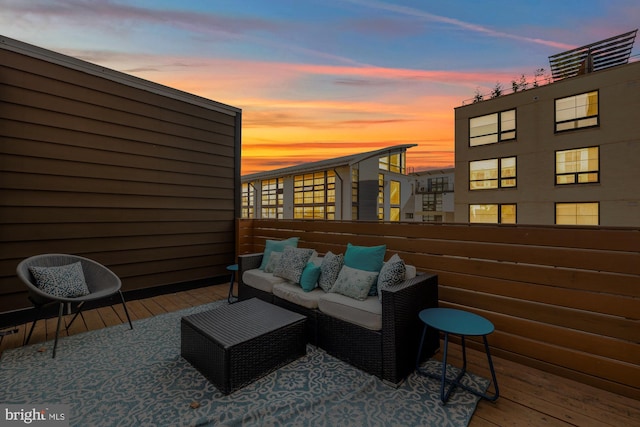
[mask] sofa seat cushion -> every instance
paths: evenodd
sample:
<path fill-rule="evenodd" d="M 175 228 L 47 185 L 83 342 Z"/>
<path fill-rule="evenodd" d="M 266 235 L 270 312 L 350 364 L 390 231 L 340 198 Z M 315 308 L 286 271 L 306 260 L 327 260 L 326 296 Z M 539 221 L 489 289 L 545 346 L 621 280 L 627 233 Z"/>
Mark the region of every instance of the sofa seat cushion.
<path fill-rule="evenodd" d="M 317 288 L 309 292 L 302 289 L 300 285 L 289 282 L 275 284 L 273 287 L 273 295 L 279 298 L 303 307 L 310 309 L 318 309 L 318 302 L 321 296 L 325 294 L 321 289 Z"/>
<path fill-rule="evenodd" d="M 320 298 L 318 302 L 318 309 L 323 313 L 341 320 L 355 324 L 364 328 L 377 331 L 382 329 L 382 305 L 376 296 L 370 296 L 362 301 L 336 293 L 324 293 Z"/>
<path fill-rule="evenodd" d="M 271 273 L 267 273 L 259 269 L 252 269 L 244 272 L 242 278 L 243 282 L 247 285 L 259 290 L 267 292 L 272 293 L 274 285 L 286 282 L 286 280 L 280 277 L 276 277 Z"/>

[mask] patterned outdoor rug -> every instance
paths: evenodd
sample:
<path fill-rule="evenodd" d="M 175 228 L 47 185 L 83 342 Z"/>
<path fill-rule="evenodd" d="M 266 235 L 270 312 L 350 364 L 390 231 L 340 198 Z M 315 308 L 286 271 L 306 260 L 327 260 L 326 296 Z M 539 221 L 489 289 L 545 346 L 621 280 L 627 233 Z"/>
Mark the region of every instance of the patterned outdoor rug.
<path fill-rule="evenodd" d="M 271 426 L 467 426 L 479 400 L 468 392 L 455 390 L 446 406 L 439 404 L 439 382 L 414 373 L 397 389 L 386 385 L 380 380 L 330 356 L 320 349 L 309 346 L 307 355 L 234 393 L 224 396 L 194 368 L 180 356 L 180 317 L 211 308 L 223 303 L 219 302 L 137 321 L 131 331 L 126 324 L 60 339 L 56 359 L 51 358 L 52 342 L 5 351 L 0 362 L 0 404 L 46 405 L 70 404 L 70 424 L 85 426 L 195 426 L 199 425 L 234 426 L 266 425 Z M 467 375 L 468 385 L 486 390 L 489 380 Z M 439 373 L 440 363 L 430 361 L 424 365 Z M 47 352 L 37 351 L 46 346 Z"/>

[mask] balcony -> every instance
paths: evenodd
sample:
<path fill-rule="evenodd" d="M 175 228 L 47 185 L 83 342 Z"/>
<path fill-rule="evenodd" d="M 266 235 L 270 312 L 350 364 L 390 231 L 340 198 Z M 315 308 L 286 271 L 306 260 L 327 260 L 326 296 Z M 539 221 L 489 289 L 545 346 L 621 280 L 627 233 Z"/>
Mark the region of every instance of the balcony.
<path fill-rule="evenodd" d="M 492 425 L 555 425 L 559 426 L 582 425 L 633 425 L 640 418 L 640 401 L 594 387 L 500 357 L 495 357 L 494 362 L 497 372 L 501 395 L 496 404 L 480 400 L 469 427 Z M 226 299 L 228 288 L 227 284 L 206 287 L 129 302 L 128 307 L 133 320 L 137 320 L 218 300 Z M 69 334 L 75 334 L 127 322 L 120 304 L 87 311 L 84 316 L 84 322 L 78 320 Z M 486 378 L 490 376 L 483 353 L 472 349 L 468 353 L 469 370 Z M 55 333 L 55 318 L 37 326 L 32 339 L 33 344 L 52 339 Z M 18 334 L 8 336 L 0 347 L 0 351 L 21 345 L 25 332 L 30 325 L 20 325 Z M 461 361 L 459 345 L 451 345 L 448 360 L 459 366 Z"/>
<path fill-rule="evenodd" d="M 440 306 L 463 309 L 480 314 L 493 322 L 497 330 L 489 337 L 500 386 L 500 398 L 496 403 L 480 402 L 470 425 L 634 425 L 640 417 L 640 312 L 638 302 L 640 295 L 640 230 L 627 228 L 397 223 L 262 220 L 238 220 L 236 230 L 236 254 L 261 252 L 265 239 L 282 239 L 299 235 L 301 247 L 311 247 L 322 253 L 343 251 L 347 243 L 362 245 L 387 244 L 387 256 L 396 253 L 420 270 L 438 274 Z M 226 298 L 228 285 L 222 284 L 128 302 L 133 319 L 138 319 Z M 73 334 L 124 322 L 120 306 L 93 309 L 69 334 Z M 469 371 L 490 377 L 479 342 L 470 340 Z M 55 319 L 42 323 L 32 339 L 37 342 L 51 339 Z M 21 345 L 27 325 L 18 325 L 19 333 L 5 338 L 1 350 Z M 460 347 L 456 344 L 450 352 L 452 364 L 461 364 Z"/>

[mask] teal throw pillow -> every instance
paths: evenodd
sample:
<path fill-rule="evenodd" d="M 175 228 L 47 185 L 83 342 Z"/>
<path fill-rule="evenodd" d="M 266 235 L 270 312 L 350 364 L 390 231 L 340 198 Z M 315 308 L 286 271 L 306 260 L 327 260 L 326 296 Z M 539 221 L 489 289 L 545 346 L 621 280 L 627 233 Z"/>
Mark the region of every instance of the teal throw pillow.
<path fill-rule="evenodd" d="M 344 265 L 355 269 L 373 272 L 379 272 L 382 267 L 386 250 L 386 245 L 368 247 L 362 246 L 355 246 L 349 243 L 344 256 Z"/>
<path fill-rule="evenodd" d="M 349 243 L 345 255 L 344 264 L 349 267 L 361 270 L 379 273 L 384 263 L 384 258 L 386 250 L 386 245 L 375 246 L 371 247 L 359 246 L 354 246 Z M 375 281 L 368 294 L 370 296 L 374 296 L 378 294 L 377 285 Z"/>
<path fill-rule="evenodd" d="M 262 260 L 259 269 L 264 271 L 265 268 L 269 260 L 271 252 L 283 252 L 285 247 L 289 246 L 293 247 L 297 247 L 299 237 L 293 237 L 288 239 L 280 241 L 266 240 L 265 244 L 265 248 Z"/>
<path fill-rule="evenodd" d="M 311 261 L 307 263 L 307 264 L 302 273 L 300 280 L 300 284 L 302 288 L 305 292 L 310 292 L 318 286 L 318 280 L 320 276 L 321 270 L 320 266 L 315 264 L 315 263 Z"/>

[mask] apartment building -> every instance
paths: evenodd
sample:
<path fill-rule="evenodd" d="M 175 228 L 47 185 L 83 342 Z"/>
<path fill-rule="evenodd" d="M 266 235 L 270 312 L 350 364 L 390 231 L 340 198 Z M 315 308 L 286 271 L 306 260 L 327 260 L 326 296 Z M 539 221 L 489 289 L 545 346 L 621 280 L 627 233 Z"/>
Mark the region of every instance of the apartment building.
<path fill-rule="evenodd" d="M 414 189 L 415 178 L 406 175 L 406 151 L 417 144 L 406 144 L 387 147 L 382 149 L 267 171 L 242 176 L 241 201 L 242 218 L 307 219 L 396 221 L 413 219 L 414 206 L 410 203 Z"/>
<path fill-rule="evenodd" d="M 550 84 L 455 108 L 455 221 L 477 223 L 564 224 L 615 226 L 640 226 L 640 74 L 640 62 L 633 62 L 593 71 L 593 59 L 589 56 L 576 75 L 560 78 Z"/>
<path fill-rule="evenodd" d="M 444 169 L 432 169 L 409 174 L 415 178 L 413 202 L 414 208 L 413 221 L 428 222 L 454 222 L 454 185 L 455 177 L 454 168 L 448 168 Z"/>

